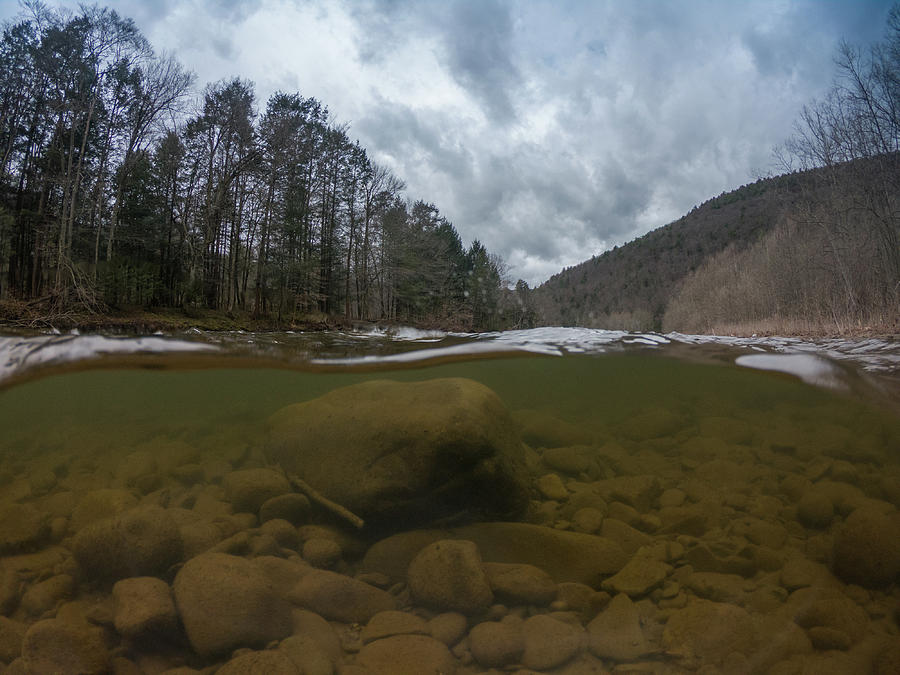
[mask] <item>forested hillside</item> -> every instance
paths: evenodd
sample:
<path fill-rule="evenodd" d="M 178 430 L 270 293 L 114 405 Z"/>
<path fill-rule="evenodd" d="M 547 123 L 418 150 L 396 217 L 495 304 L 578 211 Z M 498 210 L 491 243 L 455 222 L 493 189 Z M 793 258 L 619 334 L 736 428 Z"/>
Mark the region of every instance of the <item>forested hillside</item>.
<path fill-rule="evenodd" d="M 307 313 L 449 325 L 462 328 L 490 328 L 496 326 L 503 264 L 476 241 L 466 249 L 454 227 L 427 201 L 407 198 L 401 178 L 375 163 L 321 101 L 296 93 L 276 93 L 264 105 L 256 100 L 253 83 L 236 77 L 194 89 L 194 78 L 174 58 L 157 54 L 131 21 L 106 8 L 84 6 L 74 15 L 30 2 L 26 13 L 4 28 L 0 48 L 0 283 L 0 301 L 33 307 L 50 316 L 73 311 L 103 311 L 124 305 L 239 310 L 288 322 Z"/>
<path fill-rule="evenodd" d="M 728 247 L 745 247 L 770 230 L 798 187 L 796 175 L 763 180 L 705 202 L 678 220 L 557 274 L 532 292 L 540 322 L 547 325 L 576 325 L 617 329 L 661 329 L 663 316 L 679 283 L 691 272 L 699 268 L 708 257 Z"/>
<path fill-rule="evenodd" d="M 777 153 L 787 174 L 751 184 L 706 202 L 677 221 L 554 276 L 532 293 L 540 323 L 691 332 L 840 333 L 863 330 L 890 333 L 900 332 L 900 5 L 890 12 L 886 39 L 865 51 L 843 43 L 835 59 L 837 73 L 827 97 L 805 106 L 792 136 Z"/>

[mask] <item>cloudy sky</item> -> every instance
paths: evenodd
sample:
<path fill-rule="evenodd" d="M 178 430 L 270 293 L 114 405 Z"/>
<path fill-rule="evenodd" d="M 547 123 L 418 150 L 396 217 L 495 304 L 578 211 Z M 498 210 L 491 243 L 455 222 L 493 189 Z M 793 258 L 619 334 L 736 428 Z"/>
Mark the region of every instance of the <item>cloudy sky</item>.
<path fill-rule="evenodd" d="M 295 91 L 322 100 L 377 162 L 387 165 L 408 184 L 408 197 L 434 202 L 457 228 L 466 244 L 477 238 L 508 262 L 511 279 L 522 277 L 534 286 L 560 270 L 676 219 L 704 200 L 773 171 L 772 148 L 787 137 L 801 105 L 825 92 L 832 77 L 835 48 L 842 38 L 864 46 L 882 37 L 891 0 L 317 0 L 111 0 L 105 4 L 134 19 L 157 50 L 169 50 L 198 75 L 198 85 L 237 75 L 255 81 L 260 110 L 274 90 Z M 12 16 L 20 9 L 16 0 L 0 0 L 0 19 Z"/>

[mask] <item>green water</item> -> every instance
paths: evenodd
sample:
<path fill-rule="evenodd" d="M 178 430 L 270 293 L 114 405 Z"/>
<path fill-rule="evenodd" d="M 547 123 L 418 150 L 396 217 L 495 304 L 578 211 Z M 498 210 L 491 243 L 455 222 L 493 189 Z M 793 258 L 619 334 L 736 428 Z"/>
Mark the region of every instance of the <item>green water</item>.
<path fill-rule="evenodd" d="M 0 569 L 17 569 L 14 556 L 60 546 L 64 560 L 73 538 L 72 514 L 91 491 L 122 487 L 119 462 L 136 451 L 164 457 L 174 444 L 189 449 L 181 460 L 204 476 L 187 482 L 162 467 L 152 481 L 127 485 L 136 502 L 191 509 L 198 494 L 221 495 L 221 477 L 229 471 L 266 466 L 265 421 L 277 410 L 365 380 L 386 379 L 404 382 L 453 377 L 475 379 L 498 394 L 515 421 L 528 474 L 530 505 L 519 519 L 557 531 L 609 537 L 625 528 L 648 547 L 663 542 L 678 549 L 663 555 L 664 579 L 631 594 L 650 648 L 639 656 L 619 658 L 600 647 L 582 647 L 548 672 L 594 672 L 628 663 L 651 663 L 646 672 L 692 672 L 707 665 L 714 672 L 814 672 L 826 662 L 845 672 L 877 672 L 878 659 L 897 642 L 897 578 L 864 584 L 852 573 L 835 574 L 833 551 L 845 522 L 856 509 L 879 512 L 900 532 L 900 421 L 892 411 L 856 396 L 812 387 L 794 378 L 723 364 L 699 363 L 645 352 L 617 354 L 486 358 L 395 370 L 317 372 L 272 368 L 205 368 L 193 370 L 135 369 L 91 370 L 46 376 L 0 391 L 0 505 L 27 504 L 53 514 L 52 533 L 34 542 L 7 546 Z M 6 591 L 5 613 L 26 629 L 36 621 L 81 611 L 110 590 L 82 577 L 77 565 L 67 561 L 20 579 L 15 589 Z M 721 653 L 707 646 L 686 613 L 706 602 L 734 606 L 754 632 L 753 638 Z M 549 614 L 590 636 L 590 624 L 618 589 L 601 580 L 593 612 L 577 614 L 560 599 L 555 606 L 495 609 L 492 616 L 467 616 L 468 629 L 485 620 Z M 822 586 L 822 596 L 853 604 L 867 621 L 863 631 L 851 634 L 833 616 L 810 622 L 797 618 L 804 591 Z M 30 586 L 63 573 L 74 578 L 74 586 L 34 614 L 21 603 Z M 105 625 L 107 646 L 149 673 L 153 644 L 123 643 L 113 628 Z M 750 567 L 736 583 L 726 570 L 698 569 L 690 550 L 708 549 L 721 559 L 742 558 Z M 471 637 L 450 646 L 457 673 L 487 672 Z M 357 545 L 346 545 L 336 569 L 348 576 L 360 571 L 360 557 L 374 541 L 364 532 L 350 532 Z M 646 503 L 616 494 L 609 481 L 631 476 L 651 477 L 655 483 Z M 588 457 L 588 469 L 568 471 L 553 465 L 546 450 L 569 445 Z M 825 494 L 833 514 L 816 525 L 798 514 L 807 493 Z M 202 668 L 210 665 L 180 640 L 158 662 Z M 798 646 L 759 657 L 763 644 L 787 624 L 798 631 Z M 785 568 L 799 560 L 814 566 L 809 580 L 784 581 Z M 437 612 L 401 595 L 403 609 L 429 619 Z M 566 489 L 562 495 L 548 494 L 538 483 L 552 473 Z M 590 504 L 613 528 L 590 524 L 581 504 Z M 310 522 L 341 528 L 331 516 L 313 509 Z M 343 664 L 366 659 L 344 642 Z M 521 653 L 502 667 L 522 665 Z M 591 490 L 603 500 L 581 498 Z M 253 516 L 241 526 L 258 527 Z M 673 627 L 681 621 L 687 636 Z"/>

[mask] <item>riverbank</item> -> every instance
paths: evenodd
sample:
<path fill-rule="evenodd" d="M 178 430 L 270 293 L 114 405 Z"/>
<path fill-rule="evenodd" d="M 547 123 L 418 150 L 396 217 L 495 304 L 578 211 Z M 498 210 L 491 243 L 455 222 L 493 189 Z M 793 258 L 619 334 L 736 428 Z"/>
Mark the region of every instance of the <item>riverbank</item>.
<path fill-rule="evenodd" d="M 309 313 L 280 318 L 272 316 L 257 317 L 251 312 L 240 310 L 226 311 L 201 308 L 160 308 L 130 307 L 110 308 L 103 312 L 74 311 L 49 313 L 43 307 L 17 301 L 0 301 L 0 330 L 45 332 L 55 330 L 141 335 L 151 333 L 176 333 L 195 328 L 206 331 L 240 331 L 254 332 L 348 330 L 375 326 L 376 322 L 347 319 L 343 316 L 320 313 Z M 782 320 L 748 323 L 731 323 L 711 326 L 710 330 L 700 334 L 740 337 L 789 337 L 813 341 L 835 339 L 900 341 L 900 324 L 881 323 L 839 326 L 797 321 Z M 432 323 L 411 325 L 421 330 L 467 331 L 463 326 Z M 391 321 L 377 321 L 378 326 L 392 325 Z"/>

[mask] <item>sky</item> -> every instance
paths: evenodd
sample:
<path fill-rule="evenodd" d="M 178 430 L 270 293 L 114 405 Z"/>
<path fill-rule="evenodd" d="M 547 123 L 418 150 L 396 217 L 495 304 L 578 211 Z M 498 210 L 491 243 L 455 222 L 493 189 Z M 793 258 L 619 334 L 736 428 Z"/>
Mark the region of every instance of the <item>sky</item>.
<path fill-rule="evenodd" d="M 834 75 L 834 53 L 841 39 L 864 47 L 882 38 L 892 0 L 111 0 L 103 4 L 133 19 L 157 51 L 169 51 L 197 75 L 198 92 L 208 83 L 237 76 L 254 81 L 259 111 L 277 90 L 318 98 L 378 164 L 386 165 L 407 184 L 407 197 L 433 202 L 456 227 L 466 245 L 476 238 L 507 262 L 510 280 L 521 278 L 535 286 L 557 272 L 681 217 L 699 203 L 777 170 L 772 150 L 789 136 L 802 105 L 824 95 Z M 0 20 L 19 12 L 18 0 L 0 0 Z M 48 0 L 48 4 L 75 7 L 76 2 Z"/>

